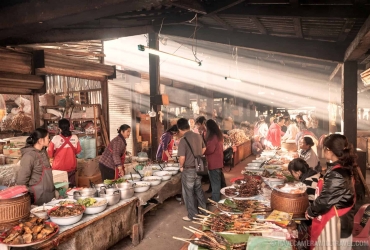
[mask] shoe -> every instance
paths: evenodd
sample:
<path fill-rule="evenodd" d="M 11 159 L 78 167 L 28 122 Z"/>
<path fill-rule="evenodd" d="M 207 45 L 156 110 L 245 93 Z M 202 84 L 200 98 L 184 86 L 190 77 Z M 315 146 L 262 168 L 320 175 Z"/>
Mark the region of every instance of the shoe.
<path fill-rule="evenodd" d="M 182 219 L 185 221 L 189 221 L 187 222 L 193 221 L 189 218 L 187 217 L 189 216 L 184 216 Z"/>

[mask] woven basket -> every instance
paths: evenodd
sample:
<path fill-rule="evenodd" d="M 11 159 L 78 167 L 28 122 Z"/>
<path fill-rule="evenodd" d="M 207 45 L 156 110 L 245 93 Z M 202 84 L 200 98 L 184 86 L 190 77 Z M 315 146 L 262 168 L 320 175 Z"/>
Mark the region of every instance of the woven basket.
<path fill-rule="evenodd" d="M 19 197 L 4 200 L 0 200 L 0 231 L 1 231 L 7 228 L 16 224 L 21 220 L 27 218 L 30 214 L 31 203 L 30 196 L 26 194 Z"/>
<path fill-rule="evenodd" d="M 287 150 L 288 151 L 297 151 L 297 149 L 298 149 L 296 144 L 294 143 L 289 143 L 283 142 L 281 147 Z"/>
<path fill-rule="evenodd" d="M 308 197 L 307 193 L 297 194 L 284 193 L 276 190 L 274 189 L 271 194 L 271 209 L 276 210 L 294 214 L 294 216 L 300 216 L 304 214 L 309 204 Z"/>

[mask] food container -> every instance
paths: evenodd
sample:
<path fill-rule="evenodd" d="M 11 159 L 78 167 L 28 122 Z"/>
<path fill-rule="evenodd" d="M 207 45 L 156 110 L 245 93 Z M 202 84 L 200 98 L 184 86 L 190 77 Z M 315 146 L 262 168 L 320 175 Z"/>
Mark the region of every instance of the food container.
<path fill-rule="evenodd" d="M 268 178 L 267 181 L 269 185 L 269 186 L 274 187 L 278 185 L 284 184 L 284 179 L 274 178 Z"/>
<path fill-rule="evenodd" d="M 103 184 L 95 184 L 95 189 L 99 191 L 98 192 L 103 189 L 106 189 L 111 187 L 111 185 Z"/>
<path fill-rule="evenodd" d="M 94 198 L 97 202 L 101 201 L 105 201 L 104 205 L 96 206 L 85 207 L 85 209 L 84 213 L 87 214 L 96 214 L 101 212 L 105 210 L 108 204 L 108 201 L 104 198 Z M 92 198 L 90 197 L 82 197 L 79 199 Z"/>
<path fill-rule="evenodd" d="M 309 204 L 307 193 L 296 194 L 284 193 L 274 189 L 271 194 L 271 209 L 276 210 L 294 214 L 294 216 L 304 216 L 304 214 Z"/>
<path fill-rule="evenodd" d="M 167 167 L 163 169 L 165 170 L 163 171 L 168 171 L 169 172 L 173 175 L 176 175 L 178 173 L 179 169 L 180 168 L 174 167 Z"/>
<path fill-rule="evenodd" d="M 140 177 L 141 178 L 139 174 L 132 174 L 132 178 L 130 174 L 126 175 L 124 175 L 123 178 L 127 180 L 133 182 L 131 181 L 136 182 L 140 181 Z M 132 179 L 133 177 L 133 181 Z"/>
<path fill-rule="evenodd" d="M 264 170 L 264 168 L 260 168 L 259 166 L 257 167 L 252 167 L 249 166 L 245 167 L 246 172 L 247 171 L 254 172 L 263 172 Z"/>
<path fill-rule="evenodd" d="M 118 189 L 128 189 L 133 188 L 133 184 L 128 182 L 122 182 L 124 183 L 119 183 L 115 184 L 115 187 Z"/>
<path fill-rule="evenodd" d="M 45 205 L 46 206 L 41 206 L 31 209 L 31 214 L 35 215 L 35 216 L 46 220 L 47 219 L 49 218 L 48 213 L 49 210 L 53 208 L 53 206 L 49 206 Z M 45 211 L 44 209 L 45 207 Z"/>
<path fill-rule="evenodd" d="M 72 199 L 62 199 L 58 200 L 53 200 L 47 203 L 47 205 L 52 206 L 60 205 L 61 202 L 67 202 L 67 201 L 72 203 L 75 204 L 76 204 L 76 200 Z"/>
<path fill-rule="evenodd" d="M 160 184 L 162 180 L 162 177 L 158 176 L 152 176 L 148 177 L 144 177 L 143 180 L 151 183 L 151 186 L 155 186 Z"/>
<path fill-rule="evenodd" d="M 19 221 L 28 217 L 29 217 L 31 203 L 29 194 L 25 194 L 14 198 L 0 200 L 0 231 L 1 231 L 7 228 L 7 227 L 16 225 Z"/>
<path fill-rule="evenodd" d="M 120 191 L 122 200 L 131 198 L 134 194 L 134 190 L 133 185 L 136 185 L 131 183 L 125 182 L 126 183 L 122 183 L 116 184 L 116 186 Z"/>
<path fill-rule="evenodd" d="M 119 188 L 106 188 L 108 189 L 103 189 L 98 193 L 101 193 L 111 195 L 115 193 L 118 189 Z"/>
<path fill-rule="evenodd" d="M 75 224 L 76 223 L 82 219 L 83 215 L 83 213 L 82 213 L 79 215 L 67 217 L 53 217 L 49 216 L 51 221 L 55 223 L 56 224 L 64 226 L 69 225 Z"/>
<path fill-rule="evenodd" d="M 134 191 L 137 193 L 139 193 L 147 191 L 150 187 L 151 183 L 150 185 L 150 182 L 140 181 L 141 182 L 136 182 L 134 187 Z"/>
<path fill-rule="evenodd" d="M 105 194 L 99 193 L 99 197 L 104 198 L 108 201 L 108 205 L 113 205 L 117 204 L 120 200 L 121 199 L 121 195 L 120 190 L 115 190 L 117 191 L 113 194 Z"/>
<path fill-rule="evenodd" d="M 162 177 L 162 181 L 165 181 L 170 179 L 172 175 L 172 173 L 168 171 L 159 171 L 154 173 L 153 172 L 153 176 L 158 176 Z"/>
<path fill-rule="evenodd" d="M 60 206 L 57 206 L 48 211 L 48 213 L 50 220 L 56 224 L 61 225 L 65 225 L 63 226 L 75 224 L 76 223 L 82 219 L 83 215 L 83 214 L 85 210 L 80 213 L 82 214 L 72 216 L 60 217 L 50 216 L 51 211 L 52 211 L 58 208 Z"/>

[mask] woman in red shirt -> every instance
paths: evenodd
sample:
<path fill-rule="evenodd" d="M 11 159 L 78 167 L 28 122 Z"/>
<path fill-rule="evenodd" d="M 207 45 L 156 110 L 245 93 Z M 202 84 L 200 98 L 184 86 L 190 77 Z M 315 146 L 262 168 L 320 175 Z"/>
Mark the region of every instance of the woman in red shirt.
<path fill-rule="evenodd" d="M 214 120 L 210 119 L 211 120 L 207 120 L 206 125 L 207 130 L 206 137 L 206 149 L 205 154 L 207 159 L 208 165 L 209 174 L 212 190 L 212 200 L 218 202 L 220 199 L 221 179 L 222 175 L 223 161 L 223 135 L 217 124 Z"/>
<path fill-rule="evenodd" d="M 66 119 L 61 119 L 58 123 L 59 128 L 61 131 L 60 135 L 54 136 L 48 147 L 48 154 L 50 158 L 53 158 L 52 167 L 53 171 L 54 170 L 68 171 L 68 179 L 71 187 L 76 186 L 76 181 L 75 177 L 77 164 L 76 155 L 81 152 L 81 146 L 78 139 L 77 135 L 72 135 L 70 128 L 70 122 Z"/>

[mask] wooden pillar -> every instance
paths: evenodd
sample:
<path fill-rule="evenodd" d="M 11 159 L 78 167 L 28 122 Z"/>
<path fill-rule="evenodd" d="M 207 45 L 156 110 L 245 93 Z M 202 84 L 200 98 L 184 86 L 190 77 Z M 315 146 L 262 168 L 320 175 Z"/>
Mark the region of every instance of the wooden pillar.
<path fill-rule="evenodd" d="M 155 105 L 154 102 L 155 95 L 159 95 L 160 88 L 160 77 L 159 56 L 151 54 L 149 54 L 149 73 L 150 95 L 150 110 L 153 106 L 154 111 L 157 115 L 160 109 L 160 105 Z M 158 116 L 151 118 L 151 157 L 154 161 L 159 142 L 158 141 L 158 127 L 157 121 Z M 149 43 L 149 47 L 153 49 L 159 50 L 159 45 L 158 34 L 154 33 L 148 33 Z"/>
<path fill-rule="evenodd" d="M 342 98 L 341 102 L 342 106 L 342 117 L 343 127 L 342 129 L 343 133 L 347 138 L 349 142 L 353 144 L 355 150 L 357 146 L 357 61 L 348 61 L 344 63 L 342 69 Z"/>
<path fill-rule="evenodd" d="M 108 135 L 109 140 L 113 139 L 114 138 L 109 138 L 110 134 L 109 127 L 110 129 L 109 118 L 109 104 L 108 85 L 108 80 L 106 79 L 105 81 L 101 81 L 101 87 L 102 105 L 102 114 L 106 122 L 107 133 Z"/>

